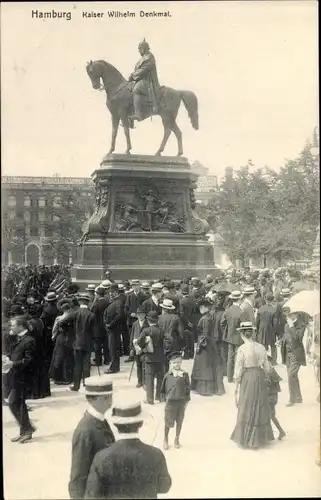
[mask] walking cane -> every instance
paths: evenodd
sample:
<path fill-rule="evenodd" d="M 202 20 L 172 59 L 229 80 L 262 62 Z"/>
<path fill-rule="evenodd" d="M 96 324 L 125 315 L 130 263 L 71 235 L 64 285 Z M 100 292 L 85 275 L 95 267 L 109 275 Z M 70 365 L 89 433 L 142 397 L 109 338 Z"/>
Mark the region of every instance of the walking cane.
<path fill-rule="evenodd" d="M 130 381 L 132 374 L 135 361 L 135 358 L 132 363 L 132 364 L 129 376 L 128 383 Z"/>

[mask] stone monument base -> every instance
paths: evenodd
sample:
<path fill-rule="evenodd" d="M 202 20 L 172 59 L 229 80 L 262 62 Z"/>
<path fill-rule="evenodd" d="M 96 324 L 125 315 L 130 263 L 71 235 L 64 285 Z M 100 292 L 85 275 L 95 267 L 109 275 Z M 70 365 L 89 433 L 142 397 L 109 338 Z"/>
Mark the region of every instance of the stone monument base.
<path fill-rule="evenodd" d="M 115 281 L 128 279 L 153 280 L 163 278 L 178 279 L 194 276 L 204 279 L 207 274 L 213 274 L 214 268 L 213 246 L 206 235 L 209 225 L 195 214 L 195 199 L 193 190 L 196 186 L 197 174 L 193 173 L 186 158 L 161 157 L 134 155 L 119 155 L 113 154 L 102 161 L 101 168 L 94 172 L 93 179 L 96 185 L 97 194 L 96 198 L 97 206 L 85 229 L 82 245 L 79 249 L 77 263 L 72 268 L 72 279 L 80 285 L 99 283 L 105 278 L 105 270 L 110 270 Z"/>

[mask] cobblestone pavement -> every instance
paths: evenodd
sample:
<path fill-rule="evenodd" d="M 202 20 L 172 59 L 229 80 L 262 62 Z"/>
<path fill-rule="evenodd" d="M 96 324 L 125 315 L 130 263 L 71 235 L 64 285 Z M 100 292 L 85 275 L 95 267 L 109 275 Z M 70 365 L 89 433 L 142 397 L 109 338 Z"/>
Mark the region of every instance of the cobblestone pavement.
<path fill-rule="evenodd" d="M 286 407 L 288 393 L 285 368 L 279 364 L 277 370 L 283 379 L 277 412 L 279 419 L 287 434 L 283 442 L 275 441 L 265 449 L 254 451 L 241 450 L 229 439 L 236 421 L 236 409 L 234 403 L 234 386 L 226 384 L 227 395 L 207 398 L 195 395 L 187 408 L 181 439 L 182 447 L 179 451 L 172 447 L 165 453 L 173 484 L 169 493 L 160 498 L 261 497 L 312 497 L 321 495 L 321 473 L 316 464 L 320 425 L 319 416 L 319 406 L 316 401 L 317 389 L 312 366 L 300 368 L 300 377 L 304 402 L 293 407 Z M 6 500 L 33 499 L 68 499 L 68 484 L 70 467 L 72 434 L 86 407 L 83 389 L 78 393 L 72 393 L 65 387 L 52 387 L 52 398 L 29 402 L 33 409 L 31 417 L 37 429 L 32 442 L 22 446 L 9 440 L 17 434 L 17 426 L 8 408 L 3 408 L 4 485 Z M 150 414 L 141 432 L 142 441 L 162 447 L 164 404 L 157 404 L 152 407 L 148 406 L 147 410 Z M 143 400 L 143 390 L 135 387 L 135 376 L 128 382 L 130 364 L 122 363 L 121 372 L 113 376 L 115 391 L 127 391 Z M 193 361 L 184 361 L 185 367 L 190 373 Z M 92 368 L 92 374 L 96 374 L 96 368 Z"/>

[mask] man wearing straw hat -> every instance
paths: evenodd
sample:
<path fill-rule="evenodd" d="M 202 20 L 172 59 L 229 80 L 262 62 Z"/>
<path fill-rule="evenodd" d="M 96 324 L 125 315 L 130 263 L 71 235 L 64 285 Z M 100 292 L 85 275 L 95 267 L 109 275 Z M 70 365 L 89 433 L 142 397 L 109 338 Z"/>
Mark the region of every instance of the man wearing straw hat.
<path fill-rule="evenodd" d="M 111 408 L 112 402 L 113 386 L 108 376 L 104 376 L 98 377 L 90 377 L 85 380 L 85 388 L 88 407 L 85 413 L 74 432 L 72 440 L 72 460 L 69 487 L 69 494 L 71 499 L 80 499 L 84 498 L 86 487 L 87 479 L 93 459 L 100 450 L 107 448 L 115 442 L 114 434 L 104 416 L 107 410 Z"/>
<path fill-rule="evenodd" d="M 240 291 L 234 290 L 229 297 L 232 302 L 232 305 L 226 309 L 221 318 L 221 325 L 223 329 L 223 335 L 222 340 L 228 343 L 227 374 L 228 382 L 231 383 L 233 382 L 235 359 L 238 347 L 243 343 L 239 331 L 236 329 L 240 326 L 242 312 L 241 305 L 242 295 Z"/>
<path fill-rule="evenodd" d="M 165 457 L 161 450 L 153 446 L 143 443 L 139 438 L 139 431 L 143 425 L 145 415 L 140 402 L 129 403 L 126 396 L 126 402 L 115 404 L 112 410 L 112 422 L 115 426 L 119 434 L 119 438 L 112 446 L 97 453 L 93 461 L 88 478 L 85 499 L 143 498 L 156 499 L 158 495 L 167 493 L 170 489 L 172 481 L 168 471 Z"/>

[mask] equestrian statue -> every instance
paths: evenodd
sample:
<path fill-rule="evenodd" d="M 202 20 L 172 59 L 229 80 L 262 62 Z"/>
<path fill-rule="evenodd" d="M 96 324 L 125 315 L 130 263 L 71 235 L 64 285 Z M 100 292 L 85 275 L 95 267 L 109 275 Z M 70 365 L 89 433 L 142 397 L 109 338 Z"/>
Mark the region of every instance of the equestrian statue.
<path fill-rule="evenodd" d="M 130 154 L 131 149 L 130 128 L 134 128 L 135 121 L 139 122 L 154 115 L 159 115 L 162 119 L 164 130 L 164 136 L 156 155 L 161 155 L 172 131 L 175 135 L 178 143 L 178 156 L 183 156 L 182 134 L 176 122 L 177 115 L 181 102 L 183 101 L 192 125 L 195 130 L 199 129 L 198 110 L 198 101 L 196 96 L 193 92 L 183 90 L 179 91 L 159 84 L 155 59 L 150 50 L 149 45 L 144 39 L 138 46 L 141 57 L 127 81 L 115 67 L 103 60 L 91 61 L 86 66 L 87 73 L 95 90 L 105 90 L 107 97 L 106 105 L 112 115 L 112 136 L 111 145 L 108 155 L 114 152 L 119 123 L 123 125 L 127 145 L 126 154 Z"/>

